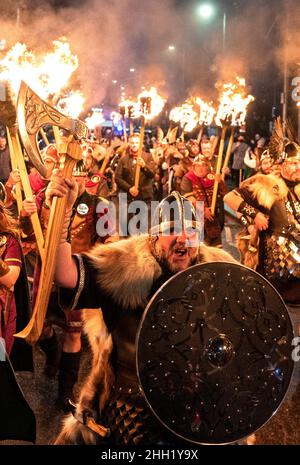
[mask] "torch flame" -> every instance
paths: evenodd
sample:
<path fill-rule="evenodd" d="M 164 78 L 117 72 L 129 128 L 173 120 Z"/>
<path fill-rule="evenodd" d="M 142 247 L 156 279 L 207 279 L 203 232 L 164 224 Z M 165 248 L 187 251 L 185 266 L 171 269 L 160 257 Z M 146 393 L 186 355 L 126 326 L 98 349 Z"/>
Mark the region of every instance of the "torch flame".
<path fill-rule="evenodd" d="M 88 127 L 91 131 L 95 130 L 96 127 L 101 125 L 105 120 L 102 111 L 102 109 L 101 109 L 96 108 L 92 109 L 92 114 L 91 116 L 86 118 L 85 121 Z"/>
<path fill-rule="evenodd" d="M 84 96 L 82 95 L 80 91 L 71 91 L 68 95 L 62 98 L 60 98 L 56 106 L 58 110 L 62 112 L 64 114 L 72 118 L 78 118 L 79 116 L 82 112 L 84 108 L 84 104 L 85 100 Z"/>
<path fill-rule="evenodd" d="M 233 126 L 242 126 L 245 122 L 247 107 L 250 102 L 254 101 L 254 97 L 251 95 L 246 95 L 245 82 L 244 78 L 236 77 L 236 83 L 228 83 L 224 84 L 221 88 L 222 92 L 220 99 L 220 103 L 218 111 L 216 117 L 216 121 L 217 125 L 222 126 L 225 124 L 229 124 Z"/>
<path fill-rule="evenodd" d="M 21 80 L 23 80 L 39 95 L 46 100 L 51 95 L 59 92 L 62 88 L 66 86 L 72 74 L 78 68 L 78 58 L 70 52 L 70 45 L 64 37 L 53 42 L 54 51 L 46 54 L 42 57 L 36 57 L 32 52 L 28 50 L 25 44 L 18 43 L 14 45 L 0 63 L 0 80 L 4 80 L 9 81 L 13 92 L 17 96 Z"/>
<path fill-rule="evenodd" d="M 200 110 L 199 111 L 199 124 L 202 125 L 207 125 L 207 126 L 211 125 L 216 112 L 215 108 L 212 105 L 212 103 L 207 103 L 203 101 L 200 97 L 196 97 L 195 99 L 195 103 L 199 106 Z"/>
<path fill-rule="evenodd" d="M 121 114 L 119 112 L 113 111 L 110 116 L 112 120 L 114 125 L 117 125 L 122 118 Z"/>
<path fill-rule="evenodd" d="M 120 114 L 127 118 L 136 118 L 140 117 L 140 111 L 138 102 L 135 102 L 131 100 L 127 99 L 122 99 L 121 103 L 119 104 Z"/>
<path fill-rule="evenodd" d="M 177 123 L 180 123 L 181 127 L 187 132 L 191 132 L 196 126 L 198 123 L 199 114 L 193 109 L 193 105 L 189 103 L 185 103 L 180 107 L 176 107 L 171 110 L 169 117 L 169 119 Z"/>
<path fill-rule="evenodd" d="M 145 90 L 138 95 L 138 100 L 140 107 L 140 112 L 148 121 L 159 115 L 165 105 L 166 99 L 162 98 L 154 87 L 151 87 L 150 90 Z"/>

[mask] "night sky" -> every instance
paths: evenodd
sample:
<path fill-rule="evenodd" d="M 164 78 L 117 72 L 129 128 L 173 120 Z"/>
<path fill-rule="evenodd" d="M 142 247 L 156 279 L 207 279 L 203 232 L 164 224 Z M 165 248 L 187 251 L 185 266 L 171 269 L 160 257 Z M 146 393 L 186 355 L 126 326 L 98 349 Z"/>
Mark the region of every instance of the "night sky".
<path fill-rule="evenodd" d="M 289 85 L 293 77 L 299 75 L 297 63 L 300 59 L 300 44 L 297 33 L 300 29 L 300 6 L 298 0 L 209 0 L 216 8 L 214 17 L 207 21 L 197 15 L 196 6 L 205 1 L 185 0 L 18 0 L 4 3 L 0 24 L 7 18 L 13 23 L 19 6 L 20 26 L 8 40 L 12 44 L 17 40 L 22 40 L 34 47 L 46 46 L 61 35 L 66 35 L 70 40 L 72 48 L 79 58 L 81 74 L 78 78 L 93 104 L 118 99 L 116 87 L 111 86 L 112 79 L 124 84 L 133 94 L 142 85 L 154 84 L 163 90 L 171 103 L 180 103 L 191 94 L 199 94 L 206 98 L 216 99 L 215 82 L 230 80 L 237 75 L 245 77 L 250 91 L 257 99 L 251 106 L 251 119 L 253 127 L 262 126 L 266 131 L 273 114 L 281 111 L 280 99 L 283 86 L 283 67 L 284 45 L 288 43 L 288 69 Z M 223 48 L 223 16 L 226 12 L 225 48 Z M 172 43 L 177 49 L 172 55 L 167 49 Z M 289 102 L 292 116 L 295 109 L 294 102 Z M 135 76 L 129 73 L 130 66 L 136 69 Z"/>

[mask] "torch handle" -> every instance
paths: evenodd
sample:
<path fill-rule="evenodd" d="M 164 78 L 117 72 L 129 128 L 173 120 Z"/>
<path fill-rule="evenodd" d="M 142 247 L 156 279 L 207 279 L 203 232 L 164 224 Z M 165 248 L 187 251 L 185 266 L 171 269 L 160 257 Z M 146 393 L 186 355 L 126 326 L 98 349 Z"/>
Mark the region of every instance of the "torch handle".
<path fill-rule="evenodd" d="M 197 142 L 200 143 L 202 138 L 204 127 L 205 126 L 201 125 L 197 138 Z"/>
<path fill-rule="evenodd" d="M 126 144 L 127 142 L 127 138 L 126 125 L 126 121 L 124 117 L 122 120 L 123 131 L 124 141 Z"/>
<path fill-rule="evenodd" d="M 234 127 L 232 127 L 230 137 L 228 143 L 226 154 L 222 170 L 222 177 L 223 181 L 225 177 L 224 171 L 227 167 L 228 165 L 231 153 L 231 151 L 234 139 Z"/>
<path fill-rule="evenodd" d="M 33 195 L 25 163 L 20 142 L 18 134 L 12 136 L 12 140 L 19 170 L 22 184 L 26 200 L 27 199 L 33 199 Z M 44 261 L 44 238 L 39 218 L 37 213 L 33 213 L 30 217 L 34 232 L 38 249 L 42 262 Z"/>
<path fill-rule="evenodd" d="M 226 126 L 222 127 L 222 132 L 217 162 L 213 192 L 212 200 L 210 209 L 213 216 L 215 213 L 216 204 L 218 189 L 218 185 L 219 183 L 218 178 L 221 172 L 222 161 L 222 157 L 224 148 L 225 137 L 226 131 Z"/>
<path fill-rule="evenodd" d="M 143 146 L 144 137 L 145 125 L 145 119 L 143 115 L 141 118 L 142 122 L 140 136 L 140 141 L 137 159 L 137 162 L 142 158 Z M 137 190 L 139 188 L 140 172 L 141 166 L 137 163 L 136 165 L 135 176 L 135 181 L 134 186 Z"/>
<path fill-rule="evenodd" d="M 6 129 L 7 137 L 9 148 L 11 163 L 12 169 L 14 170 L 19 169 L 15 152 L 15 149 L 13 144 L 11 135 L 8 126 Z M 18 210 L 19 215 L 22 209 L 22 195 L 21 186 L 20 182 L 18 182 L 15 187 L 16 191 L 16 198 Z"/>

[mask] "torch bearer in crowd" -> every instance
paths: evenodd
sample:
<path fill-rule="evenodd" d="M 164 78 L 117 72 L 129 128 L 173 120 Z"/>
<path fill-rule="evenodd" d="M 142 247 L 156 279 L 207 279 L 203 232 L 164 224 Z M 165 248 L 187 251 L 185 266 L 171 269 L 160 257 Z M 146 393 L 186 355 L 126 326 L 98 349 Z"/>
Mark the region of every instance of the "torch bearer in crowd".
<path fill-rule="evenodd" d="M 157 90 L 152 86 L 149 91 L 145 90 L 140 94 L 138 95 L 139 109 L 141 117 L 141 122 L 140 141 L 137 159 L 135 177 L 135 188 L 138 189 L 139 187 L 140 171 L 141 167 L 139 161 L 142 157 L 145 127 L 145 123 L 150 121 L 160 113 L 164 107 L 165 101 L 157 92 Z"/>
<path fill-rule="evenodd" d="M 222 131 L 218 157 L 217 162 L 213 194 L 212 198 L 211 209 L 213 215 L 215 211 L 218 190 L 218 186 L 221 176 L 221 171 L 224 173 L 227 167 L 231 151 L 234 134 L 234 127 L 241 125 L 245 121 L 247 105 L 255 99 L 251 95 L 245 96 L 245 80 L 238 77 L 236 79 L 236 83 L 228 83 L 223 85 L 219 108 L 216 117 L 216 121 L 217 125 L 222 127 Z M 222 169 L 222 161 L 224 146 L 226 131 L 231 126 L 231 133 L 223 166 Z"/>
<path fill-rule="evenodd" d="M 226 92 L 228 97 L 229 96 L 231 100 L 232 111 L 231 116 L 231 131 L 223 166 L 222 171 L 223 179 L 225 175 L 225 171 L 228 166 L 234 139 L 234 132 L 235 128 L 243 126 L 245 122 L 247 110 L 247 106 L 255 99 L 252 95 L 246 95 L 245 79 L 241 78 L 237 78 L 237 84 L 233 84 Z"/>

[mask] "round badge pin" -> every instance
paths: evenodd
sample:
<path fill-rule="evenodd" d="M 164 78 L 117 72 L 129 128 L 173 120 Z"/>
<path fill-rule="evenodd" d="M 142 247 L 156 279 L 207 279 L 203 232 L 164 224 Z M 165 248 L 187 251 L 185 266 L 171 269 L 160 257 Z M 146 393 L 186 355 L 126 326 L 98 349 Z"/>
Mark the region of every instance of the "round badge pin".
<path fill-rule="evenodd" d="M 77 213 L 82 216 L 88 215 L 87 214 L 89 209 L 87 204 L 83 203 L 82 203 L 77 206 Z"/>

